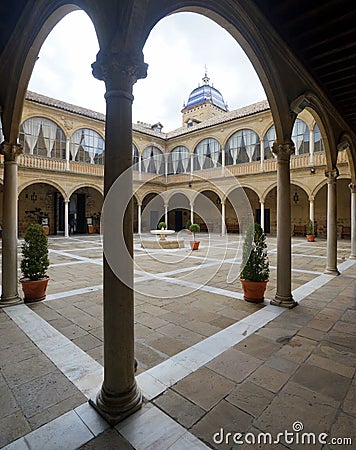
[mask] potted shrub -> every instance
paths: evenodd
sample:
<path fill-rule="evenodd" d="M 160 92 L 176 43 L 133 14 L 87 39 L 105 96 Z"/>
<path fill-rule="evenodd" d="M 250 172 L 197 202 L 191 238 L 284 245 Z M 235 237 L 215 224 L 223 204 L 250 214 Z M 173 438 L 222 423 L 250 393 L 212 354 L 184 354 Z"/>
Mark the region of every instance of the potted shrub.
<path fill-rule="evenodd" d="M 46 290 L 49 278 L 46 272 L 49 265 L 48 252 L 48 240 L 42 225 L 37 223 L 32 223 L 27 228 L 22 249 L 21 271 L 23 276 L 20 280 L 24 294 L 24 302 L 32 302 L 42 300 L 46 297 Z"/>
<path fill-rule="evenodd" d="M 196 224 L 194 223 L 189 226 L 189 230 L 193 235 L 193 241 L 190 241 L 190 245 L 192 250 L 198 250 L 199 248 L 200 241 L 196 241 L 195 234 L 199 232 L 200 232 L 200 228 L 199 224 Z"/>
<path fill-rule="evenodd" d="M 160 230 L 166 230 L 167 228 L 167 224 L 165 222 L 161 221 L 161 223 L 160 221 L 157 227 Z M 160 236 L 161 241 L 166 239 L 166 234 L 162 233 Z"/>
<path fill-rule="evenodd" d="M 242 268 L 240 275 L 240 280 L 242 284 L 244 293 L 244 299 L 249 302 L 260 303 L 264 301 L 264 295 L 269 277 L 269 263 L 267 255 L 267 251 L 266 236 L 263 230 L 259 224 L 255 223 L 249 225 L 246 231 L 243 247 Z"/>
<path fill-rule="evenodd" d="M 306 226 L 306 237 L 308 242 L 313 242 L 315 241 L 314 226 L 313 221 L 310 219 L 308 219 Z"/>

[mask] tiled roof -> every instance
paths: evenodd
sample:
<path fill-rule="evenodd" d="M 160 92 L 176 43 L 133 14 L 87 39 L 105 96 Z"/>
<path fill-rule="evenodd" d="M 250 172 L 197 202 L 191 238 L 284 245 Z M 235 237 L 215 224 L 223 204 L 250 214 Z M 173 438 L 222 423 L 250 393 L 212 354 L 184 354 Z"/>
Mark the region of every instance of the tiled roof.
<path fill-rule="evenodd" d="M 190 133 L 194 131 L 216 125 L 261 112 L 269 110 L 269 105 L 267 100 L 265 100 L 228 112 L 223 112 L 210 119 L 194 125 L 191 127 L 182 127 L 167 133 L 160 132 L 152 130 L 149 125 L 141 123 L 134 123 L 132 127 L 134 131 L 141 132 L 162 139 L 166 139 Z M 36 93 L 27 90 L 26 100 L 46 105 L 91 118 L 104 122 L 105 122 L 105 115 L 101 113 L 55 99 Z"/>

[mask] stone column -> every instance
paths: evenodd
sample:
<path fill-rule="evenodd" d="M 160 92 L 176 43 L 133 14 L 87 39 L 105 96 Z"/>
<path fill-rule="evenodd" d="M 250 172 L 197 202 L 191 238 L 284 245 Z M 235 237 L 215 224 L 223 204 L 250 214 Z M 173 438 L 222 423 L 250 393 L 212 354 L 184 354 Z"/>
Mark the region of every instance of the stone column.
<path fill-rule="evenodd" d="M 263 230 L 264 230 L 264 224 L 265 218 L 264 220 L 265 214 L 265 206 L 264 202 L 260 201 L 260 222 L 261 222 L 260 224 Z"/>
<path fill-rule="evenodd" d="M 194 168 L 193 170 L 194 162 L 194 154 L 192 153 L 191 152 L 190 157 L 190 158 L 191 167 L 190 172 L 192 176 L 193 174 Z"/>
<path fill-rule="evenodd" d="M 142 205 L 140 204 L 138 204 L 138 210 L 137 214 L 138 220 L 138 234 L 141 235 L 142 231 Z"/>
<path fill-rule="evenodd" d="M 69 200 L 64 200 L 64 237 L 69 237 Z"/>
<path fill-rule="evenodd" d="M 18 169 L 17 158 L 22 152 L 22 146 L 19 144 L 10 144 L 3 141 L 0 151 L 4 156 L 4 173 L 3 196 L 2 253 L 2 291 L 0 303 L 0 307 L 8 306 L 20 303 L 21 299 L 18 292 L 18 260 L 17 256 L 18 230 Z"/>
<path fill-rule="evenodd" d="M 69 170 L 70 166 L 69 159 L 70 161 L 70 142 L 68 138 L 66 140 L 66 147 L 65 151 L 66 161 L 66 170 Z"/>
<path fill-rule="evenodd" d="M 221 170 L 222 168 L 221 172 L 223 176 L 225 172 L 226 158 L 226 154 L 224 149 L 222 149 L 222 160 L 221 167 L 222 165 Z"/>
<path fill-rule="evenodd" d="M 314 164 L 314 129 L 310 129 L 310 139 L 309 143 L 310 147 L 310 160 L 309 162 L 312 167 Z"/>
<path fill-rule="evenodd" d="M 315 197 L 311 196 L 309 198 L 309 218 L 312 222 L 314 226 L 314 198 Z"/>
<path fill-rule="evenodd" d="M 191 223 L 194 223 L 194 208 L 193 203 L 190 203 L 190 219 Z"/>
<path fill-rule="evenodd" d="M 129 204 L 125 211 L 113 209 L 112 220 L 122 225 L 123 236 L 126 247 L 120 256 L 120 263 L 126 278 L 124 282 L 113 272 L 104 252 L 103 306 L 104 310 L 104 380 L 95 402 L 89 401 L 112 426 L 140 408 L 142 404 L 142 396 L 135 380 L 134 371 L 134 300 L 133 277 L 133 210 Z M 132 169 L 132 107 L 133 97 L 132 92 L 133 84 L 140 78 L 147 76 L 147 66 L 143 61 L 143 53 L 136 55 L 125 52 L 110 53 L 100 50 L 93 66 L 93 75 L 106 83 L 106 113 L 104 185 L 104 194 L 105 200 L 111 187 L 119 177 Z M 104 248 L 116 243 L 112 223 L 106 227 L 104 221 Z M 125 180 L 122 188 L 131 198 L 132 205 L 132 176 L 120 178 Z"/>
<path fill-rule="evenodd" d="M 164 220 L 166 224 L 168 230 L 169 227 L 168 226 L 168 205 L 165 204 L 164 207 Z"/>
<path fill-rule="evenodd" d="M 260 166 L 262 172 L 264 168 L 264 153 L 265 155 L 264 148 L 264 141 L 263 137 L 261 138 L 260 139 L 260 161 L 261 165 Z"/>
<path fill-rule="evenodd" d="M 349 187 L 351 191 L 351 252 L 350 259 L 356 259 L 356 184 L 355 184 L 350 183 Z"/>
<path fill-rule="evenodd" d="M 271 302 L 271 304 L 288 308 L 296 307 L 297 303 L 293 298 L 291 290 L 291 215 L 290 192 L 290 155 L 294 153 L 294 145 L 291 141 L 280 145 L 276 141 L 273 145 L 273 151 L 277 156 L 277 289 L 275 297 Z"/>
<path fill-rule="evenodd" d="M 226 221 L 225 212 L 225 201 L 224 198 L 221 202 L 221 235 L 224 236 L 225 236 L 226 232 L 226 228 L 225 219 Z"/>
<path fill-rule="evenodd" d="M 340 274 L 337 268 L 337 212 L 336 181 L 339 174 L 337 168 L 336 168 L 328 172 L 324 172 L 327 178 L 327 265 L 324 273 L 332 275 L 338 275 Z"/>

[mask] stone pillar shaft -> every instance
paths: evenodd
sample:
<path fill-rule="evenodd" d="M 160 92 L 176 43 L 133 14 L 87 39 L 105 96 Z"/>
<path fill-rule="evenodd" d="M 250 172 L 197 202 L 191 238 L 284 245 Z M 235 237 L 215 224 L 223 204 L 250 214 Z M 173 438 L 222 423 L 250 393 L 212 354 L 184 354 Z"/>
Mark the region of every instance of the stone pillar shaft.
<path fill-rule="evenodd" d="M 225 214 L 226 216 L 225 207 L 225 201 L 222 201 L 221 204 L 221 235 L 224 236 L 225 236 L 226 232 L 226 225 L 225 223 L 226 219 Z"/>
<path fill-rule="evenodd" d="M 312 167 L 314 164 L 314 129 L 310 129 L 310 138 L 309 142 L 310 148 L 310 160 L 309 162 Z"/>
<path fill-rule="evenodd" d="M 273 151 L 277 156 L 277 289 L 275 297 L 271 304 L 288 308 L 294 308 L 297 304 L 293 298 L 291 290 L 291 215 L 290 192 L 290 155 L 294 153 L 294 144 L 290 142 L 279 145 L 276 141 L 273 146 Z"/>
<path fill-rule="evenodd" d="M 18 228 L 18 171 L 17 158 L 22 152 L 22 146 L 19 144 L 11 144 L 4 142 L 1 145 L 1 152 L 4 156 L 4 174 L 3 197 L 2 252 L 2 292 L 0 306 L 9 306 L 22 302 L 18 292 L 18 265 L 17 250 Z"/>
<path fill-rule="evenodd" d="M 64 237 L 69 237 L 69 200 L 65 200 L 64 203 Z"/>
<path fill-rule="evenodd" d="M 327 180 L 327 265 L 325 271 L 325 273 L 332 275 L 339 275 L 339 272 L 337 268 L 337 211 L 336 182 L 338 175 L 338 171 L 339 170 L 335 169 L 325 173 Z"/>
<path fill-rule="evenodd" d="M 166 224 L 168 230 L 169 227 L 168 226 L 168 205 L 164 205 L 164 218 L 165 218 L 164 220 Z"/>
<path fill-rule="evenodd" d="M 260 220 L 261 224 L 260 224 L 263 230 L 264 230 L 265 212 L 265 206 L 264 202 L 261 201 L 260 204 L 260 212 L 261 210 L 260 216 Z"/>
<path fill-rule="evenodd" d="M 123 266 L 127 275 L 126 284 L 113 272 L 104 254 L 104 382 L 95 402 L 90 402 L 111 425 L 115 424 L 141 407 L 142 401 L 142 396 L 134 377 L 134 304 L 133 275 L 133 212 L 132 203 L 123 211 L 115 211 L 113 220 L 123 223 L 123 235 L 127 250 L 120 257 L 120 262 Z M 120 176 L 132 169 L 132 88 L 137 79 L 146 76 L 147 65 L 143 63 L 142 53 L 137 59 L 130 53 L 111 53 L 99 52 L 97 60 L 93 65 L 93 76 L 106 82 L 106 126 L 105 141 L 106 145 L 104 175 L 104 193 L 106 198 L 111 187 Z M 129 193 L 133 193 L 132 177 L 120 177 L 125 180 L 122 188 Z M 104 223 L 104 250 L 107 245 L 114 245 L 115 237 L 112 233 L 105 235 L 105 221 Z"/>
<path fill-rule="evenodd" d="M 138 217 L 138 234 L 141 234 L 142 232 L 142 205 L 140 204 L 138 204 L 138 213 L 137 211 Z"/>
<path fill-rule="evenodd" d="M 312 222 L 314 225 L 314 198 L 309 198 L 309 218 Z"/>
<path fill-rule="evenodd" d="M 190 219 L 191 223 L 194 223 L 194 207 L 192 202 L 190 205 Z"/>
<path fill-rule="evenodd" d="M 356 259 L 356 184 L 351 184 L 349 185 L 351 192 L 351 253 L 350 258 L 352 259 Z"/>

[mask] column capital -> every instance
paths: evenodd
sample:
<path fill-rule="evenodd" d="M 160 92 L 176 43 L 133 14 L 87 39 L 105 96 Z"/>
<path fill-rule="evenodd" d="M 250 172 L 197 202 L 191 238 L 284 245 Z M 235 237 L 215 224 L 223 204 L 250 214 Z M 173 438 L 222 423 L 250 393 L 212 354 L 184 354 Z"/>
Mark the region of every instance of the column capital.
<path fill-rule="evenodd" d="M 95 62 L 91 65 L 93 76 L 98 79 L 105 81 L 107 90 L 106 97 L 113 95 L 120 96 L 132 97 L 132 87 L 138 79 L 145 78 L 147 75 L 147 71 L 148 65 L 143 60 L 143 54 L 138 55 L 127 51 L 111 52 L 99 51 Z"/>
<path fill-rule="evenodd" d="M 295 153 L 295 146 L 293 142 L 286 142 L 282 144 L 279 144 L 276 140 L 273 144 L 272 148 L 272 152 L 277 155 L 277 159 L 280 160 L 288 161 L 290 160 L 290 156 Z"/>
<path fill-rule="evenodd" d="M 310 203 L 311 202 L 314 202 L 315 198 L 313 195 L 309 195 L 308 199 Z"/>
<path fill-rule="evenodd" d="M 12 144 L 9 143 L 5 141 L 1 143 L 0 150 L 0 154 L 4 155 L 5 159 L 5 161 L 11 161 L 15 162 L 17 158 L 23 151 L 23 147 L 20 143 Z"/>
<path fill-rule="evenodd" d="M 335 168 L 329 171 L 325 171 L 325 175 L 327 179 L 327 183 L 330 184 L 336 183 L 336 180 L 339 175 L 339 172 L 337 168 Z"/>
<path fill-rule="evenodd" d="M 356 184 L 352 183 L 351 183 L 348 185 L 351 191 L 351 193 L 354 193 L 352 194 L 356 193 Z"/>

